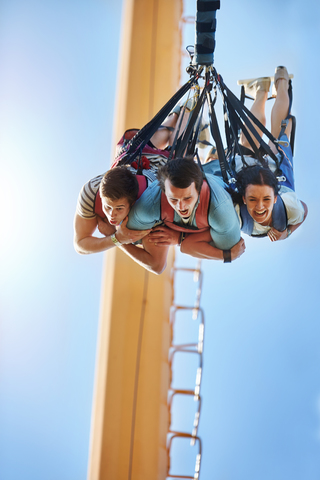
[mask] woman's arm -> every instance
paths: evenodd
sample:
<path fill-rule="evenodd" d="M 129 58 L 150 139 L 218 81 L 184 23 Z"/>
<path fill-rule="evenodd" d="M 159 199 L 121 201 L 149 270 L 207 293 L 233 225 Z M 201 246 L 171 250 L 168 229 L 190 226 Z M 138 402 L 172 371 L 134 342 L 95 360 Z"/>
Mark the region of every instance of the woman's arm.
<path fill-rule="evenodd" d="M 302 201 L 300 201 L 304 209 L 304 216 L 303 220 L 299 223 L 294 225 L 288 225 L 287 229 L 282 232 L 279 231 L 273 228 L 269 229 L 268 235 L 271 241 L 274 241 L 283 240 L 287 238 L 296 230 L 300 227 L 305 220 L 307 216 L 308 212 L 308 208 L 306 204 Z M 290 230 L 290 234 L 288 230 L 288 228 Z"/>

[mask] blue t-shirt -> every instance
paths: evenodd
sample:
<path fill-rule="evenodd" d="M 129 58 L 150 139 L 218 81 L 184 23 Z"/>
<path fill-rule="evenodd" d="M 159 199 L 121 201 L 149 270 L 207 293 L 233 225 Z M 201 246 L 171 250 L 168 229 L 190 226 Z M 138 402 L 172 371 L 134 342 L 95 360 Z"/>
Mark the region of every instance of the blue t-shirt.
<path fill-rule="evenodd" d="M 240 239 L 240 229 L 239 220 L 235 211 L 230 195 L 225 189 L 225 185 L 222 179 L 206 172 L 206 179 L 210 189 L 210 203 L 208 215 L 208 221 L 210 228 L 210 232 L 212 239 L 212 245 L 219 249 L 226 250 L 232 248 Z M 143 230 L 151 228 L 158 223 L 161 223 L 161 188 L 156 180 L 152 185 L 150 185 L 132 207 L 130 211 L 127 227 L 134 230 Z M 181 226 L 185 226 L 175 211 L 174 221 L 181 224 Z M 195 215 L 191 225 L 196 226 Z"/>

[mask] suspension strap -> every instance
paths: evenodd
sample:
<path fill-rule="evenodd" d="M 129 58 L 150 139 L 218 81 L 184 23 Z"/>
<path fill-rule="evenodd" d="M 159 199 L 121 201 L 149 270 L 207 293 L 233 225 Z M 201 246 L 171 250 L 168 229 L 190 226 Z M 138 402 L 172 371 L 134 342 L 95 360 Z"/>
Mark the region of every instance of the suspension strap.
<path fill-rule="evenodd" d="M 199 116 L 200 111 L 203 106 L 207 89 L 209 84 L 206 82 L 206 84 L 202 91 L 200 96 L 195 107 L 192 112 L 191 116 L 186 129 L 179 145 L 175 152 L 175 157 L 179 157 L 182 156 L 185 150 L 192 135 L 195 124 Z"/>
<path fill-rule="evenodd" d="M 196 154 L 198 158 L 199 157 L 197 151 L 196 146 L 198 139 L 200 131 L 200 127 L 202 119 L 204 106 L 203 102 L 201 109 L 201 111 L 197 120 L 193 135 L 189 142 L 189 145 L 187 149 L 186 156 L 192 155 Z"/>
<path fill-rule="evenodd" d="M 229 167 L 227 162 L 220 132 L 217 119 L 214 108 L 214 106 L 210 92 L 207 92 L 207 96 L 209 112 L 211 134 L 214 140 L 216 146 L 222 177 L 225 183 L 228 183 L 228 176 L 227 172 L 229 171 Z"/>
<path fill-rule="evenodd" d="M 252 123 L 253 123 L 273 142 L 279 152 L 280 152 L 277 141 L 269 131 L 265 127 L 243 104 L 226 86 L 219 75 L 219 82 L 221 86 L 222 95 L 224 96 L 228 110 L 234 114 L 234 118 L 239 127 L 248 141 L 257 159 L 264 165 L 265 163 L 263 156 L 265 154 L 269 155 L 275 162 L 279 171 L 280 166 L 278 158 L 273 152 L 267 143 L 263 140 L 254 127 Z M 256 146 L 249 132 L 249 130 L 259 143 L 260 147 L 259 150 Z"/>
<path fill-rule="evenodd" d="M 189 99 L 191 90 L 189 90 L 188 98 L 183 106 L 182 115 L 181 112 L 181 108 L 179 116 L 180 116 L 179 122 L 177 126 L 175 136 L 171 146 L 170 155 L 169 153 L 168 161 L 171 161 L 176 150 L 177 149 L 179 149 L 179 146 L 181 142 L 181 138 L 182 134 L 180 135 L 181 126 L 185 115 L 186 109 Z"/>
<path fill-rule="evenodd" d="M 118 163 L 118 165 L 131 164 L 135 158 L 148 142 L 161 125 L 172 109 L 178 102 L 190 89 L 194 83 L 198 80 L 199 74 L 195 74 L 188 82 L 181 87 L 151 120 L 143 127 L 136 134 L 130 141 L 122 151 L 121 149 L 118 156 L 125 154 Z"/>

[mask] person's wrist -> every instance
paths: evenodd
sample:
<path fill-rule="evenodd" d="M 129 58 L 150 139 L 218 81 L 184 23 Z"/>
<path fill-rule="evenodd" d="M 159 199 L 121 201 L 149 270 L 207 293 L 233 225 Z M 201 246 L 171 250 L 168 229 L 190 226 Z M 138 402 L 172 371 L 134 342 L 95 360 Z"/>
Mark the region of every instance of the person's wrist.
<path fill-rule="evenodd" d="M 122 244 L 116 237 L 116 233 L 115 233 L 111 235 L 111 239 L 115 246 L 121 246 Z"/>
<path fill-rule="evenodd" d="M 223 250 L 223 259 L 224 263 L 231 263 L 231 251 L 230 249 L 228 250 Z"/>
<path fill-rule="evenodd" d="M 180 236 L 179 237 L 178 244 L 176 245 L 181 246 L 182 243 L 185 238 L 185 232 L 181 232 Z"/>

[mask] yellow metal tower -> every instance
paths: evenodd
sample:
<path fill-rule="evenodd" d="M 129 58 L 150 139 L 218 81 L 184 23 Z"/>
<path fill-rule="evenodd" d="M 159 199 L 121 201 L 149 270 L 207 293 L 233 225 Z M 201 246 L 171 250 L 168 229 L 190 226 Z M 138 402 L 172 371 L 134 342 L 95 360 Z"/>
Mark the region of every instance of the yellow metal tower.
<path fill-rule="evenodd" d="M 92 420 L 88 480 L 165 480 L 167 471 L 166 438 L 168 423 L 167 396 L 169 383 L 168 352 L 170 343 L 169 312 L 172 296 L 170 272 L 173 261 L 173 251 L 169 254 L 167 270 L 159 277 L 144 270 L 118 249 L 114 248 L 105 254 L 104 278 L 102 285 L 102 296 Z M 124 0 L 122 28 L 122 43 L 120 54 L 114 136 L 115 143 L 127 128 L 142 128 L 178 88 L 180 73 L 181 35 L 179 26 L 182 14 L 182 0 Z"/>

